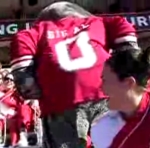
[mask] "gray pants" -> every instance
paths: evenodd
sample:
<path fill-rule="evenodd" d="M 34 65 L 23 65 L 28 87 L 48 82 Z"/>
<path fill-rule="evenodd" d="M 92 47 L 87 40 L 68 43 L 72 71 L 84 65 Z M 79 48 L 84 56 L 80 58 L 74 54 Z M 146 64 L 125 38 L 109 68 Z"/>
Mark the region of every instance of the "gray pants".
<path fill-rule="evenodd" d="M 85 146 L 81 146 L 81 139 L 86 141 L 87 136 L 90 128 L 90 126 L 94 118 L 99 115 L 104 113 L 104 112 L 108 111 L 107 105 L 107 101 L 106 99 L 102 99 L 102 100 L 95 102 L 90 102 L 80 105 L 74 109 L 72 110 L 65 111 L 62 115 L 50 115 L 47 117 L 43 118 L 43 122 L 44 134 L 43 138 L 44 144 L 43 148 L 74 148 L 87 147 L 84 145 Z"/>

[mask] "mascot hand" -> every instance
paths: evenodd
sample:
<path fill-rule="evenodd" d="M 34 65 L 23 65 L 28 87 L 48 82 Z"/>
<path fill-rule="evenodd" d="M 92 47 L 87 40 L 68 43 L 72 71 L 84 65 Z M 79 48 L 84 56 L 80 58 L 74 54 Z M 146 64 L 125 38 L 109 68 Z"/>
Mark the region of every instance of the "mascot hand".
<path fill-rule="evenodd" d="M 18 89 L 21 94 L 22 95 L 24 99 L 40 99 L 41 95 L 41 91 L 37 84 L 36 83 L 34 79 L 35 78 L 31 78 L 30 76 L 30 78 L 26 78 L 25 83 L 22 85 L 17 87 L 20 87 Z"/>
<path fill-rule="evenodd" d="M 33 67 L 29 67 L 25 68 L 13 71 L 12 73 L 14 77 L 14 81 L 17 89 L 18 91 L 24 99 L 40 99 L 41 97 L 41 91 L 38 84 L 37 83 L 36 79 L 34 73 L 35 75 L 35 73 L 32 68 Z"/>

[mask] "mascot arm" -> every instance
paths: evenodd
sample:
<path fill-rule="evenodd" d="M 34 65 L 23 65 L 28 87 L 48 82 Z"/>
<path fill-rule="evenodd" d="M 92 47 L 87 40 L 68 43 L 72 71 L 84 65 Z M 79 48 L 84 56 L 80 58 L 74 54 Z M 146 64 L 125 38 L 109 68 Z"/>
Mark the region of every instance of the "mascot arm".
<path fill-rule="evenodd" d="M 104 18 L 104 22 L 106 29 L 106 31 L 107 41 L 110 49 L 118 50 L 121 48 L 119 47 L 126 46 L 133 46 L 134 48 L 138 48 L 137 40 L 136 31 L 133 25 L 134 24 L 129 23 L 124 17 L 115 16 L 117 17 L 108 17 Z"/>
<path fill-rule="evenodd" d="M 11 47 L 11 65 L 12 73 L 14 77 L 14 81 L 17 89 L 24 99 L 39 99 L 41 95 L 41 92 L 37 83 L 36 76 L 35 62 L 35 58 L 37 54 L 37 46 L 39 42 L 40 34 L 39 24 L 36 24 L 35 26 L 28 30 L 24 30 L 19 32 L 12 38 Z"/>

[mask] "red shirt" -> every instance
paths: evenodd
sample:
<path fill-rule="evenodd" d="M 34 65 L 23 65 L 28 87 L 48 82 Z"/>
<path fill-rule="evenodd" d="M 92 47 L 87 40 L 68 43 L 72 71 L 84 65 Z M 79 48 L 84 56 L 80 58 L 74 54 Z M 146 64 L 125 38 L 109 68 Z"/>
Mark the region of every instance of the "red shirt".
<path fill-rule="evenodd" d="M 106 52 L 112 44 L 121 42 L 126 41 L 136 40 L 135 34 L 135 30 L 132 25 L 128 23 L 125 19 L 119 17 L 111 18 L 92 17 L 86 18 L 70 18 L 70 17 L 55 22 L 47 21 L 42 22 L 38 22 L 29 30 L 24 30 L 16 34 L 11 45 L 12 69 L 15 70 L 19 68 L 28 66 L 33 64 L 34 62 L 37 67 L 36 71 L 38 83 L 39 83 L 43 93 L 42 100 L 41 98 L 40 103 L 41 109 L 44 114 L 51 113 L 55 113 L 62 112 L 73 107 L 79 103 L 82 103 L 87 101 L 100 99 L 104 96 L 101 90 L 101 76 L 104 62 L 110 55 Z"/>
<path fill-rule="evenodd" d="M 19 98 L 21 98 L 18 93 L 14 90 L 9 90 L 11 91 L 6 92 L 4 96 L 2 97 L 1 98 L 2 103 L 6 104 L 7 106 L 15 110 L 18 110 L 16 109 L 20 106 L 18 105 L 21 105 L 23 101 Z"/>
<path fill-rule="evenodd" d="M 150 99 L 150 95 L 146 93 L 144 95 L 139 107 L 135 115 L 128 119 L 126 119 L 122 118 L 120 113 L 114 112 L 109 112 L 99 119 L 96 124 L 92 126 L 91 131 L 91 138 L 93 143 L 96 148 L 104 148 L 108 147 L 111 148 L 149 148 L 150 144 Z"/>

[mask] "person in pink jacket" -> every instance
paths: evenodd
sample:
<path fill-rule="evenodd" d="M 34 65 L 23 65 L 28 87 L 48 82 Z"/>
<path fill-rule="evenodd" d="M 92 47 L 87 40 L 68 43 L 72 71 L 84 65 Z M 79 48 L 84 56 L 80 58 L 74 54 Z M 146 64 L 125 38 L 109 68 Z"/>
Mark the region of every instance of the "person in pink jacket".
<path fill-rule="evenodd" d="M 150 93 L 149 88 L 150 80 L 149 82 L 150 74 L 150 47 L 145 50 L 129 48 L 125 47 L 127 48 L 123 48 L 119 51 L 114 52 L 108 61 L 106 62 L 103 74 L 103 78 L 104 82 L 103 88 L 110 97 L 108 102 L 108 106 L 110 110 L 105 114 L 95 121 L 91 129 L 91 135 L 92 141 L 95 147 L 96 148 L 149 148 L 150 146 Z"/>

